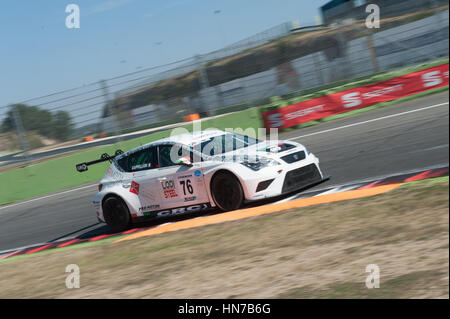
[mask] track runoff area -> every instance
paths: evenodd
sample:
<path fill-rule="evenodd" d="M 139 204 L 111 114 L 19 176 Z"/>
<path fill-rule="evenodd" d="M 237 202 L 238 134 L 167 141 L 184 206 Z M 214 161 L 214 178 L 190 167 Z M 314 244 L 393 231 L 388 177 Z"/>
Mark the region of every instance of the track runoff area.
<path fill-rule="evenodd" d="M 332 176 L 328 181 L 290 196 L 267 201 L 232 212 L 218 213 L 214 211 L 171 218 L 134 228 L 121 233 L 110 234 L 106 227 L 97 223 L 90 203 L 96 187 L 87 186 L 7 206 L 0 208 L 0 259 L 4 260 L 14 256 L 27 255 L 48 250 L 107 239 L 121 241 L 172 231 L 245 218 L 295 208 L 330 202 L 375 195 L 394 189 L 403 183 L 424 179 L 448 175 L 449 114 L 448 91 L 381 109 L 291 132 L 280 134 L 280 139 L 294 140 L 305 145 L 320 158 L 323 172 Z M 70 209 L 60 209 L 67 206 L 70 202 Z"/>

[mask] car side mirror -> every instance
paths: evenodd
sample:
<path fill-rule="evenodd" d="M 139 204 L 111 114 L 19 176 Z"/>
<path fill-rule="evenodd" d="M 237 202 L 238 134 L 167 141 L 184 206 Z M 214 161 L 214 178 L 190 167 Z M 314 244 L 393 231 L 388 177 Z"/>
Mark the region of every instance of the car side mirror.
<path fill-rule="evenodd" d="M 183 166 L 192 167 L 193 165 L 189 158 L 190 157 L 183 157 L 179 159 L 178 159 L 176 164 L 179 165 Z"/>

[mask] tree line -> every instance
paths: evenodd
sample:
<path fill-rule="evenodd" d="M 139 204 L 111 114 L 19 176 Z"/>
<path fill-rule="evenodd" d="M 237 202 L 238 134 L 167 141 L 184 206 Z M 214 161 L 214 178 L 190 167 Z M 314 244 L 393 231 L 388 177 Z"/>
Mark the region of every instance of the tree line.
<path fill-rule="evenodd" d="M 16 104 L 11 106 L 4 119 L 0 128 L 1 132 L 5 133 L 16 130 L 16 126 L 14 116 L 14 112 L 16 109 L 20 116 L 23 127 L 25 131 L 33 131 L 43 136 L 61 141 L 65 141 L 71 138 L 73 130 L 74 124 L 72 123 L 72 119 L 69 113 L 65 111 L 58 111 L 54 113 L 44 109 L 41 109 L 36 106 L 30 106 L 23 104 Z"/>

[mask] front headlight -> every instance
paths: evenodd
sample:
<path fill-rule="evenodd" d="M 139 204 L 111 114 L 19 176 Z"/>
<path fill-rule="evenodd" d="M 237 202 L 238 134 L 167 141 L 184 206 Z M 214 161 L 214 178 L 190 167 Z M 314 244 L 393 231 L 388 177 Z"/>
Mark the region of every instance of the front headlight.
<path fill-rule="evenodd" d="M 268 167 L 274 166 L 281 165 L 280 163 L 272 159 L 264 158 L 260 158 L 254 161 L 245 161 L 241 163 L 243 165 L 255 171 L 258 171 L 263 168 Z"/>

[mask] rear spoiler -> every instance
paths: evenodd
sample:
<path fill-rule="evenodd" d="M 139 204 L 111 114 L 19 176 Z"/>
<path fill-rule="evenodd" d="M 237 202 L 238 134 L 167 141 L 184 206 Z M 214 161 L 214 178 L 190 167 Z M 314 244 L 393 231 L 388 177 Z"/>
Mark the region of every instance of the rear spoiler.
<path fill-rule="evenodd" d="M 103 162 L 109 161 L 111 163 L 114 158 L 119 155 L 124 153 L 123 151 L 119 149 L 120 150 L 116 150 L 115 154 L 111 156 L 109 154 L 105 153 L 101 155 L 100 159 L 88 162 L 81 163 L 76 165 L 76 170 L 79 172 L 84 172 L 88 170 L 88 166 L 96 164 Z"/>

